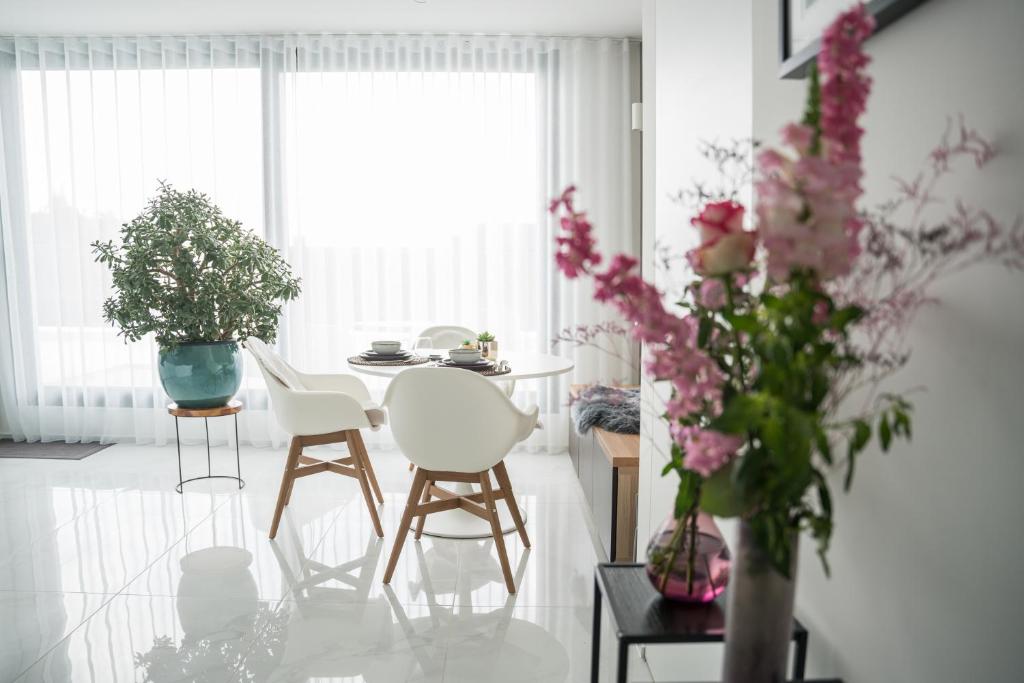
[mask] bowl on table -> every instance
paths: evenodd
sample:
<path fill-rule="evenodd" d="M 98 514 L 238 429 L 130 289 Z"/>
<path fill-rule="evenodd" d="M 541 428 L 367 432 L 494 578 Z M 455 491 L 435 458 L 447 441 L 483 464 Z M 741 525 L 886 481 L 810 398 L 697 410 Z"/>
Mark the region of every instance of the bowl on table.
<path fill-rule="evenodd" d="M 479 349 L 472 349 L 458 348 L 449 350 L 449 357 L 453 363 L 460 365 L 474 364 L 481 360 L 481 353 Z"/>
<path fill-rule="evenodd" d="M 383 355 L 396 355 L 401 349 L 401 342 L 397 341 L 373 341 L 371 344 L 371 348 L 375 353 Z"/>

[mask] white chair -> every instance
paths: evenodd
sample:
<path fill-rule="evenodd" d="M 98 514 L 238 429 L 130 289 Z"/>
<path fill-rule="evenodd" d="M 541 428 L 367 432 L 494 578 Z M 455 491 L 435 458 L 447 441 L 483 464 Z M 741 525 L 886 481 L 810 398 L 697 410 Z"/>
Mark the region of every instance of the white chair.
<path fill-rule="evenodd" d="M 382 505 L 383 498 L 360 432 L 364 428 L 377 429 L 388 421 L 384 410 L 372 402 L 364 383 L 354 376 L 343 374 L 309 374 L 297 372 L 261 340 L 249 337 L 243 344 L 255 358 L 266 381 L 274 414 L 281 427 L 292 436 L 278 499 L 269 535 L 271 539 L 275 538 L 284 508 L 289 503 L 295 479 L 326 471 L 353 477 L 359 481 L 377 536 L 384 537 L 373 496 Z M 320 460 L 303 454 L 303 447 L 347 442 L 349 453 L 347 457 L 331 460 Z"/>
<path fill-rule="evenodd" d="M 467 328 L 458 326 L 432 326 L 420 332 L 416 337 L 423 337 L 430 338 L 432 342 L 432 347 L 436 349 L 450 349 L 459 347 L 464 340 L 470 340 L 475 342 L 477 338 L 477 333 Z"/>
<path fill-rule="evenodd" d="M 459 507 L 489 522 L 508 590 L 512 594 L 516 590 L 507 555 L 496 507 L 496 500 L 505 500 L 524 546 L 531 547 L 502 458 L 517 444 L 530 435 L 537 420 L 537 407 L 525 411 L 518 409 L 497 385 L 471 371 L 442 368 L 409 368 L 392 380 L 382 403 L 388 410 L 392 433 L 398 446 L 417 468 L 383 582 L 390 582 L 413 518 L 418 517 L 415 539 L 421 538 L 426 515 Z M 436 482 L 463 482 L 480 484 L 481 492 L 461 495 L 437 486 Z M 493 469 L 498 491 L 493 490 L 490 478 Z"/>

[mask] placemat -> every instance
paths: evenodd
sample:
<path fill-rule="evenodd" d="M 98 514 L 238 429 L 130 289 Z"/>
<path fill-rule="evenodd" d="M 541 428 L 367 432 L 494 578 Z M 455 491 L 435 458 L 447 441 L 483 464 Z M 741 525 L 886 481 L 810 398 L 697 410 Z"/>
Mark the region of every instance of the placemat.
<path fill-rule="evenodd" d="M 389 360 L 385 361 L 375 360 L 368 360 L 358 356 L 348 357 L 348 362 L 355 365 L 372 366 L 410 366 L 423 364 L 429 362 L 429 358 L 416 356 L 408 359 L 400 360 Z"/>
<path fill-rule="evenodd" d="M 475 370 L 469 367 L 461 367 L 449 365 L 443 365 L 435 364 L 435 367 L 441 367 L 471 371 L 482 376 L 489 376 L 487 377 L 499 376 L 511 373 L 511 367 L 507 366 L 502 370 L 496 367 L 492 367 L 486 370 Z"/>

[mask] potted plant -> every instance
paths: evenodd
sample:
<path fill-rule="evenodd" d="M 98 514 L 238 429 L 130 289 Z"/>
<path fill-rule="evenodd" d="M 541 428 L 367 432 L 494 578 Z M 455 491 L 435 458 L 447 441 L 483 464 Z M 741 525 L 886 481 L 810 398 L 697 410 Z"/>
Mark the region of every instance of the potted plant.
<path fill-rule="evenodd" d="M 235 221 L 223 215 L 207 196 L 194 190 L 181 192 L 162 182 L 158 194 L 136 218 L 122 226 L 120 243 L 96 241 L 91 245 L 97 261 L 110 267 L 114 294 L 104 302 L 104 319 L 119 328 L 126 341 L 137 341 L 152 332 L 159 346 L 159 375 L 165 391 L 180 407 L 207 408 L 225 405 L 239 389 L 242 376 L 242 359 L 238 343 L 251 335 L 269 342 L 274 340 L 283 302 L 297 298 L 301 285 L 277 250 Z"/>
<path fill-rule="evenodd" d="M 496 361 L 498 352 L 498 346 L 494 335 L 487 331 L 482 331 L 477 338 L 477 342 L 483 358 Z"/>

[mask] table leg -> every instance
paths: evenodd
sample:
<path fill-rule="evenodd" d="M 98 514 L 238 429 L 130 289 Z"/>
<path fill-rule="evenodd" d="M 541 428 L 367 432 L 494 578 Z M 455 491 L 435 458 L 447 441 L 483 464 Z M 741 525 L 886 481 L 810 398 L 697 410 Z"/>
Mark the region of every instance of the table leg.
<path fill-rule="evenodd" d="M 603 596 L 602 595 L 597 577 L 595 574 L 594 581 L 593 616 L 592 637 L 591 672 L 591 683 L 598 683 L 599 679 L 600 649 L 601 631 L 601 612 Z"/>
<path fill-rule="evenodd" d="M 618 650 L 617 673 L 616 679 L 617 683 L 627 683 L 628 653 L 628 644 L 620 639 L 618 645 Z"/>
<path fill-rule="evenodd" d="M 179 494 L 182 493 L 183 485 L 183 477 L 181 456 L 180 443 L 180 437 L 178 421 L 178 417 L 176 415 L 174 418 L 175 423 L 177 455 L 179 474 L 179 484 L 177 488 Z"/>
<path fill-rule="evenodd" d="M 240 451 L 238 435 L 237 412 L 234 415 L 234 423 L 236 446 L 236 468 L 238 479 L 238 488 L 242 489 L 242 484 L 240 468 Z"/>
<path fill-rule="evenodd" d="M 796 634 L 795 639 L 796 643 L 793 667 L 793 677 L 794 681 L 804 681 L 808 641 L 808 634 L 806 631 L 801 633 Z"/>
<path fill-rule="evenodd" d="M 212 476 L 211 455 L 209 434 L 208 425 L 208 418 L 204 417 L 204 426 L 206 438 L 206 444 L 208 464 L 208 476 Z"/>

